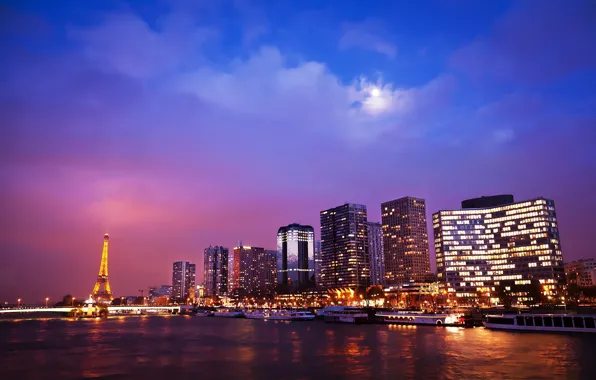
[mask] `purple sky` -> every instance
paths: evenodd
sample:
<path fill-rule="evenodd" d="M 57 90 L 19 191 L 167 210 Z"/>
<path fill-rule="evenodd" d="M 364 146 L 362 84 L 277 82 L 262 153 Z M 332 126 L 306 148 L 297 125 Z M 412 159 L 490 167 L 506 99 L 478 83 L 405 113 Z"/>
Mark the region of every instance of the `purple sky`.
<path fill-rule="evenodd" d="M 295 222 L 319 226 L 319 211 L 348 202 L 367 204 L 370 220 L 380 221 L 380 202 L 408 195 L 426 198 L 428 216 L 440 209 L 458 208 L 464 198 L 511 192 L 519 200 L 542 196 L 556 200 L 565 260 L 596 256 L 592 237 L 596 205 L 596 7 L 592 1 L 502 2 L 449 1 L 346 3 L 305 1 L 300 3 L 243 1 L 197 2 L 158 0 L 154 2 L 99 1 L 50 3 L 25 1 L 0 8 L 1 68 L 0 72 L 1 178 L 0 196 L 5 217 L 0 246 L 0 301 L 14 302 L 20 296 L 29 304 L 71 293 L 83 298 L 92 290 L 99 266 L 103 233 L 110 233 L 110 282 L 116 295 L 134 295 L 151 285 L 170 284 L 172 261 L 187 260 L 202 266 L 202 252 L 210 243 L 232 247 L 241 238 L 245 244 L 274 249 L 277 227 Z"/>

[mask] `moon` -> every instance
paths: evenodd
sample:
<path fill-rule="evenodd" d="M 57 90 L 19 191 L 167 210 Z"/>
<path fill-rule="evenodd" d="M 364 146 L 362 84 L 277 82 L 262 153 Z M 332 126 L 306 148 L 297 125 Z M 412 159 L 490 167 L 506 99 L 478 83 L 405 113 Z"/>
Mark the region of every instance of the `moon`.
<path fill-rule="evenodd" d="M 380 90 L 377 88 L 373 88 L 371 91 L 371 96 L 375 97 L 379 97 L 381 94 Z"/>

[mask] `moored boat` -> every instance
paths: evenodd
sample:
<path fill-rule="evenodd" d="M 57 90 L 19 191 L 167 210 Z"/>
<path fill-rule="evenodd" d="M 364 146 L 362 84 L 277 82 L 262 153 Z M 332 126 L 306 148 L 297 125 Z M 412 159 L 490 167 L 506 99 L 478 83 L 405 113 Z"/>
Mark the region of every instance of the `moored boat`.
<path fill-rule="evenodd" d="M 323 314 L 324 314 L 324 322 L 347 323 L 366 323 L 369 321 L 369 317 L 368 313 L 364 310 L 356 308 L 345 307 L 340 309 L 332 310 L 325 310 Z"/>
<path fill-rule="evenodd" d="M 570 332 L 592 333 L 596 333 L 596 315 L 568 314 L 505 314 L 503 315 L 488 315 L 483 325 L 488 329 L 502 330 L 525 331 Z"/>
<path fill-rule="evenodd" d="M 257 311 L 245 312 L 244 314 L 246 318 L 251 319 L 275 320 L 286 321 L 307 321 L 314 320 L 315 316 L 311 312 L 307 311 L 297 310 L 255 310 Z"/>
<path fill-rule="evenodd" d="M 245 318 L 250 319 L 264 319 L 266 312 L 265 310 L 254 310 L 250 311 L 245 311 L 244 314 Z"/>
<path fill-rule="evenodd" d="M 214 312 L 210 310 L 197 310 L 195 314 L 195 316 L 202 317 L 209 317 L 214 316 Z"/>
<path fill-rule="evenodd" d="M 375 314 L 376 317 L 386 323 L 406 325 L 421 325 L 444 326 L 463 326 L 464 324 L 463 316 L 458 314 L 438 314 L 410 311 L 380 311 Z"/>
<path fill-rule="evenodd" d="M 244 317 L 244 313 L 240 309 L 226 308 L 218 308 L 220 309 L 216 309 L 213 313 L 213 316 L 217 317 L 238 318 Z"/>
<path fill-rule="evenodd" d="M 320 309 L 316 310 L 316 318 L 323 319 L 324 317 L 325 312 L 330 311 L 341 311 L 351 307 L 341 306 L 327 306 Z"/>

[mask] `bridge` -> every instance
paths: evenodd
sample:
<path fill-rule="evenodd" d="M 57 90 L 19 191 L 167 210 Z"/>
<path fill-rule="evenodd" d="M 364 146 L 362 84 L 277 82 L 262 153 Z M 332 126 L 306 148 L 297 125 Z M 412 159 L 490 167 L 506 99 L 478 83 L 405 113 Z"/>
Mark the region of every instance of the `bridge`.
<path fill-rule="evenodd" d="M 19 307 L 17 308 L 0 308 L 0 314 L 19 313 L 35 313 L 40 312 L 61 313 L 68 313 L 78 308 L 76 307 L 47 307 L 49 308 L 43 307 Z"/>
<path fill-rule="evenodd" d="M 183 305 L 161 306 L 132 305 L 128 306 L 107 306 L 108 314 L 143 314 L 165 312 L 172 314 L 179 314 L 182 312 L 188 312 L 194 308 L 191 306 Z M 87 306 L 79 307 L 74 307 L 29 307 L 7 308 L 0 308 L 0 315 L 5 314 L 54 313 L 68 314 L 74 311 L 79 311 L 87 309 Z"/>

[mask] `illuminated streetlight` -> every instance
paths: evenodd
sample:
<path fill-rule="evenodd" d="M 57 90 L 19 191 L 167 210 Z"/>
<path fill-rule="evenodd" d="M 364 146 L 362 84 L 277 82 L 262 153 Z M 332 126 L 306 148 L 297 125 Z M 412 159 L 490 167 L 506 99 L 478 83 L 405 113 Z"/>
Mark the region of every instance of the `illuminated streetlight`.
<path fill-rule="evenodd" d="M 75 307 L 74 306 L 75 297 L 72 297 L 71 300 L 71 306 Z"/>
<path fill-rule="evenodd" d="M 21 301 L 22 301 L 20 297 L 17 301 L 18 301 L 17 304 L 18 307 L 20 307 Z"/>
<path fill-rule="evenodd" d="M 46 297 L 45 302 L 46 300 L 46 308 L 48 308 L 48 305 L 49 297 Z"/>

